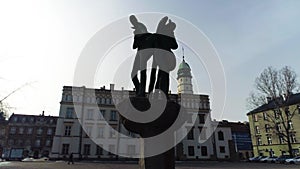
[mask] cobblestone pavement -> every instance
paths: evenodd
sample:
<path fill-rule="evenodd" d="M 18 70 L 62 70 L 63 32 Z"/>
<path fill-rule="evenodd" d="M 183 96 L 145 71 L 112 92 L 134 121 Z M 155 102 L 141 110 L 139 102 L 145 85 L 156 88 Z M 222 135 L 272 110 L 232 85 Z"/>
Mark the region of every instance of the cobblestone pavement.
<path fill-rule="evenodd" d="M 78 162 L 73 165 L 68 165 L 66 162 L 61 161 L 57 162 L 0 162 L 0 169 L 120 169 L 139 169 L 138 164 L 120 163 L 115 162 L 111 163 L 98 163 Z M 238 162 L 237 163 L 231 162 L 188 162 L 190 163 L 185 162 L 185 163 L 176 163 L 176 169 L 222 169 L 220 168 L 229 169 L 285 169 L 289 168 L 294 169 L 299 169 L 300 165 L 273 164 L 260 163 L 256 163 Z"/>

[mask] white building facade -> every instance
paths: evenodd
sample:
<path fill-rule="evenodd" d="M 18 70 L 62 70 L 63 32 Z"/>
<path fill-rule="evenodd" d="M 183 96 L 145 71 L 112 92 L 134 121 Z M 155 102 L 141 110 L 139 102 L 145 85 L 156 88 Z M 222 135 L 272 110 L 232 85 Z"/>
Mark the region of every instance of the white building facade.
<path fill-rule="evenodd" d="M 104 88 L 96 89 L 81 87 L 64 86 L 62 95 L 62 99 L 60 103 L 60 110 L 50 158 L 58 159 L 68 157 L 72 152 L 74 158 L 93 159 L 115 159 L 123 156 L 131 158 L 137 157 L 141 150 L 139 139 L 130 139 L 131 137 L 138 138 L 139 136 L 126 130 L 120 122 L 119 115 L 115 105 L 122 101 L 122 99 L 135 95 L 135 91 L 119 90 L 115 90 L 113 83 L 108 90 Z M 192 78 L 189 65 L 183 60 L 179 67 L 178 74 L 178 94 L 170 94 L 169 99 L 183 105 L 190 116 L 187 122 L 186 130 L 179 133 L 187 136 L 176 146 L 176 157 L 178 160 L 215 159 L 225 159 L 229 158 L 228 141 L 232 138 L 228 132 L 224 132 L 224 140 L 218 141 L 215 137 L 214 130 L 215 128 L 212 122 L 210 112 L 210 104 L 208 95 L 203 95 L 193 94 Z M 222 147 L 222 151 L 215 151 L 219 148 L 215 146 Z M 225 147 L 225 151 L 223 151 L 223 145 Z"/>

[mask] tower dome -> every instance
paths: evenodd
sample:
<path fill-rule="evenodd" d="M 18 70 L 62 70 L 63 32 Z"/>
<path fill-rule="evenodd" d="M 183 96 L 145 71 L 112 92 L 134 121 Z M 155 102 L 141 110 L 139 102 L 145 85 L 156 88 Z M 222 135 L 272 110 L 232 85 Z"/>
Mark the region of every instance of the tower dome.
<path fill-rule="evenodd" d="M 177 80 L 181 77 L 191 77 L 191 69 L 189 65 L 187 64 L 189 63 L 186 63 L 184 58 L 182 59 L 184 60 L 180 63 L 177 74 Z"/>
<path fill-rule="evenodd" d="M 179 93 L 193 94 L 192 77 L 191 73 L 191 69 L 188 63 L 185 62 L 184 55 L 183 57 L 183 61 L 180 63 L 177 74 L 178 88 L 177 86 L 178 92 Z"/>

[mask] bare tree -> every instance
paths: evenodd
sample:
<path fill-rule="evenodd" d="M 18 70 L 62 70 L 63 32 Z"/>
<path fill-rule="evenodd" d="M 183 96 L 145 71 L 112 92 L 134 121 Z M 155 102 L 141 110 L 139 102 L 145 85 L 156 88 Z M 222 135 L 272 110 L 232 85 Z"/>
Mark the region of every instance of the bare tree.
<path fill-rule="evenodd" d="M 265 69 L 255 81 L 255 92 L 251 92 L 249 97 L 247 100 L 248 108 L 256 108 L 265 104 L 269 104 L 270 108 L 275 112 L 272 114 L 268 113 L 266 119 L 269 123 L 268 124 L 270 129 L 276 133 L 281 140 L 286 142 L 288 146 L 289 155 L 293 155 L 292 145 L 293 137 L 292 119 L 294 116 L 296 111 L 299 110 L 299 106 L 291 107 L 291 102 L 290 102 L 293 97 L 293 93 L 299 89 L 299 85 L 297 82 L 297 75 L 290 67 L 286 66 L 281 69 L 282 70 L 277 70 L 273 67 L 269 67 Z"/>
<path fill-rule="evenodd" d="M 12 91 L 7 95 L 1 99 L 0 100 L 0 119 L 5 119 L 8 115 L 9 110 L 13 107 L 11 107 L 7 104 L 9 103 L 4 103 L 5 100 L 9 97 L 16 92 L 20 90 L 26 86 L 31 84 L 34 82 L 29 82 L 31 83 L 26 83 L 23 85 Z"/>

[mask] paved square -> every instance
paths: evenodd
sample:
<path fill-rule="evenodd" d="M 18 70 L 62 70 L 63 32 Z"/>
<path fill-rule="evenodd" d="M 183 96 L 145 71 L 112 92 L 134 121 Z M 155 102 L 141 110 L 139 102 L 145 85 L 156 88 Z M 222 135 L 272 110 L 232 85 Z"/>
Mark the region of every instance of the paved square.
<path fill-rule="evenodd" d="M 133 164 L 116 162 L 108 163 L 100 163 L 82 162 L 78 162 L 73 165 L 68 165 L 66 162 L 61 161 L 57 162 L 0 162 L 0 168 L 3 169 L 120 169 L 118 168 L 125 169 L 139 169 L 138 164 Z M 176 163 L 176 169 L 218 169 L 222 168 L 227 169 L 265 169 L 289 169 L 287 168 L 295 169 L 299 169 L 300 165 L 273 164 L 259 163 L 237 162 L 207 162 L 192 162 Z"/>

